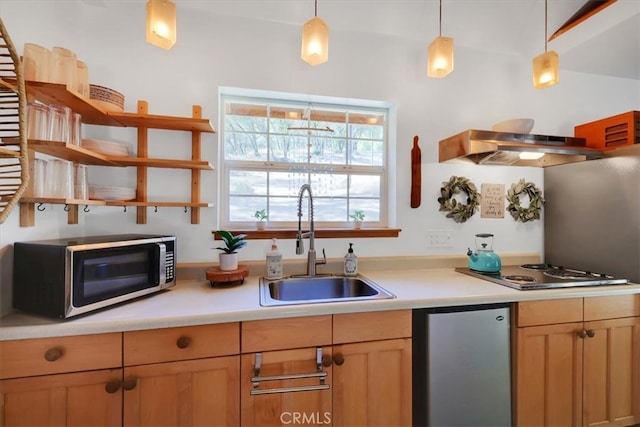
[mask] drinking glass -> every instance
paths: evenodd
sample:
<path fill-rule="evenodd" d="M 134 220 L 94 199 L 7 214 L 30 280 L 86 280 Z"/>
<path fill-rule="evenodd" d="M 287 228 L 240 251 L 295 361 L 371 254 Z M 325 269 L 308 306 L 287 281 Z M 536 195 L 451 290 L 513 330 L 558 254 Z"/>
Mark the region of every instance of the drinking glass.
<path fill-rule="evenodd" d="M 24 79 L 32 81 L 49 82 L 50 64 L 50 52 L 47 48 L 31 43 L 25 43 L 23 51 L 23 61 Z"/>
<path fill-rule="evenodd" d="M 81 145 L 82 134 L 81 131 L 81 115 L 77 113 L 71 113 L 70 131 L 70 135 L 69 142 L 74 145 L 79 146 Z"/>
<path fill-rule="evenodd" d="M 46 168 L 46 160 L 38 158 L 33 158 L 29 160 L 31 165 L 30 174 L 30 183 L 25 193 L 25 197 L 34 197 L 36 198 L 45 196 Z"/>
<path fill-rule="evenodd" d="M 77 60 L 77 92 L 81 95 L 88 99 L 90 98 L 90 89 L 88 69 L 87 65 L 83 61 Z"/>
<path fill-rule="evenodd" d="M 75 169 L 74 192 L 74 199 L 85 200 L 89 199 L 88 190 L 88 169 L 87 165 L 75 164 L 74 171 Z"/>
<path fill-rule="evenodd" d="M 59 159 L 55 159 L 47 161 L 46 176 L 46 186 L 45 191 L 47 197 L 65 199 L 71 199 L 74 195 L 74 184 L 73 173 L 74 171 L 72 163 L 68 161 Z"/>
<path fill-rule="evenodd" d="M 51 54 L 51 61 L 50 78 L 51 82 L 63 84 L 75 90 L 77 87 L 77 58 L 75 53 L 68 49 L 60 47 L 53 47 Z"/>
<path fill-rule="evenodd" d="M 70 108 L 60 105 L 53 104 L 49 106 L 49 132 L 48 139 L 52 141 L 57 141 L 66 143 L 70 142 L 70 125 L 72 112 Z"/>
<path fill-rule="evenodd" d="M 45 140 L 49 139 L 49 121 L 50 115 L 48 106 L 40 103 L 27 103 L 27 138 L 35 140 Z"/>

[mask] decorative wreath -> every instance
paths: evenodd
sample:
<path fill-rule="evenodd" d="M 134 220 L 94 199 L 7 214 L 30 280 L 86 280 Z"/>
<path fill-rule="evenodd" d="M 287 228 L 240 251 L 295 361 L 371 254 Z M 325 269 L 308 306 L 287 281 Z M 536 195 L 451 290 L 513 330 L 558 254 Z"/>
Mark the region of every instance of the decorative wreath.
<path fill-rule="evenodd" d="M 452 176 L 448 182 L 444 182 L 441 190 L 441 197 L 437 198 L 440 205 L 439 211 L 448 212 L 446 218 L 452 218 L 455 222 L 462 223 L 466 222 L 476 211 L 479 207 L 480 203 L 480 196 L 475 185 L 466 178 L 460 177 Z M 467 197 L 466 204 L 457 202 L 453 196 L 462 192 L 466 193 Z"/>
<path fill-rule="evenodd" d="M 512 184 L 510 189 L 507 192 L 506 198 L 509 203 L 507 209 L 516 221 L 526 222 L 540 219 L 540 213 L 544 200 L 541 190 L 535 186 L 532 182 L 525 182 L 525 179 L 521 179 L 516 183 Z M 527 194 L 530 200 L 528 208 L 522 207 L 520 203 L 520 195 Z"/>

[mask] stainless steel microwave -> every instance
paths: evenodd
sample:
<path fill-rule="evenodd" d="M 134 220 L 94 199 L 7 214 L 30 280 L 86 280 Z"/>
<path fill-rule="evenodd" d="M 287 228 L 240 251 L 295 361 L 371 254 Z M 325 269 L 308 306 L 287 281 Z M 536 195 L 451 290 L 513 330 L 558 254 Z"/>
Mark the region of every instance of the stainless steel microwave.
<path fill-rule="evenodd" d="M 175 284 L 176 236 L 168 236 L 128 234 L 122 235 L 84 237 L 22 242 L 14 242 L 13 285 L 13 307 L 30 313 L 59 318 L 68 318 L 163 290 Z"/>

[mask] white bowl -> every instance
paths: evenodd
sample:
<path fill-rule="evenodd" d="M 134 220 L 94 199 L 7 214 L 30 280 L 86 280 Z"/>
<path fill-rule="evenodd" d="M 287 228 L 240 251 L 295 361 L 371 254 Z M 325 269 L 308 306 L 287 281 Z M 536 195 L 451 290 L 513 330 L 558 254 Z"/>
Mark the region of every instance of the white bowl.
<path fill-rule="evenodd" d="M 534 119 L 528 118 L 521 118 L 517 119 L 513 119 L 500 122 L 493 125 L 492 130 L 499 132 L 506 132 L 526 134 L 530 133 L 534 125 Z"/>

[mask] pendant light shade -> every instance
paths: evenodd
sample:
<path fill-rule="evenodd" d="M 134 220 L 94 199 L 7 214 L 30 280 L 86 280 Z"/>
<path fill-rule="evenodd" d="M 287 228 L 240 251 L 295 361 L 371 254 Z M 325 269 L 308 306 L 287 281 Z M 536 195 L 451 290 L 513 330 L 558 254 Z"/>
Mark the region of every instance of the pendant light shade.
<path fill-rule="evenodd" d="M 558 54 L 554 51 L 549 51 L 537 56 L 533 58 L 533 83 L 535 88 L 545 88 L 557 84 L 559 81 L 559 59 Z"/>
<path fill-rule="evenodd" d="M 176 6 L 171 0 L 148 0 L 146 4 L 146 42 L 165 49 L 170 49 L 176 43 Z"/>
<path fill-rule="evenodd" d="M 427 73 L 428 77 L 442 78 L 452 72 L 454 67 L 454 43 L 453 38 L 440 36 L 432 41 L 428 48 L 428 71 Z"/>
<path fill-rule="evenodd" d="M 427 57 L 427 77 L 443 78 L 453 71 L 454 67 L 454 43 L 453 38 L 447 37 L 443 37 L 441 32 L 442 22 L 442 0 L 440 0 L 439 7 L 439 36 L 432 41 L 428 48 Z"/>
<path fill-rule="evenodd" d="M 302 34 L 302 39 L 301 56 L 303 60 L 313 66 L 321 64 L 328 60 L 329 34 L 329 27 L 324 21 L 317 16 L 317 0 L 315 0 L 315 16 L 304 24 Z"/>
<path fill-rule="evenodd" d="M 544 36 L 545 44 L 545 51 L 544 53 L 533 58 L 533 84 L 535 88 L 544 88 L 552 86 L 559 82 L 559 59 L 558 54 L 554 51 L 547 51 L 547 0 L 545 0 L 545 32 Z"/>

